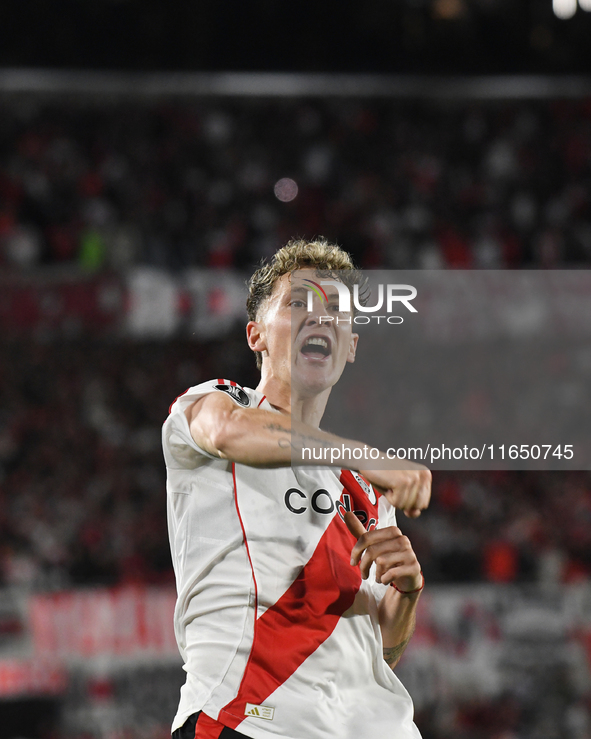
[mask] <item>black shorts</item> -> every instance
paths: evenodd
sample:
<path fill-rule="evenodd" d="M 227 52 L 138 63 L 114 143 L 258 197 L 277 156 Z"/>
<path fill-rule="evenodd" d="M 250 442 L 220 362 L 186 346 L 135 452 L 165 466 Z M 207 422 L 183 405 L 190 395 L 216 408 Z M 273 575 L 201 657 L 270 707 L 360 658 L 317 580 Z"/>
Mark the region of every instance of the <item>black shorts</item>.
<path fill-rule="evenodd" d="M 196 725 L 201 712 L 198 712 L 189 717 L 183 725 L 183 726 L 172 733 L 172 739 L 195 739 L 196 731 Z M 250 739 L 245 735 L 227 727 L 224 727 L 218 737 L 218 739 Z"/>

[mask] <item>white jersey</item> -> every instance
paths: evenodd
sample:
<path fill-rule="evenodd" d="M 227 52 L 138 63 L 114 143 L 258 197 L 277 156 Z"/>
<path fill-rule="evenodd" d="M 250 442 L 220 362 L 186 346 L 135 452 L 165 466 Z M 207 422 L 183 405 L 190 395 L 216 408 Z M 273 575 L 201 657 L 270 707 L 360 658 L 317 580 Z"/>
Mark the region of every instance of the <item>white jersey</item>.
<path fill-rule="evenodd" d="M 175 632 L 187 676 L 172 729 L 178 729 L 192 713 L 202 710 L 208 717 L 255 739 L 418 739 L 410 696 L 383 659 L 377 605 L 387 586 L 361 579 L 359 569 L 350 565 L 350 553 L 355 541 L 342 519 L 344 510 L 354 510 L 367 529 L 395 524 L 394 509 L 356 473 L 335 468 L 299 468 L 259 469 L 218 459 L 199 448 L 192 438 L 184 410 L 206 393 L 225 392 L 240 406 L 273 410 L 262 394 L 221 378 L 193 387 L 175 401 L 163 429 L 163 446 L 167 468 L 168 526 L 178 594 L 174 620 Z"/>

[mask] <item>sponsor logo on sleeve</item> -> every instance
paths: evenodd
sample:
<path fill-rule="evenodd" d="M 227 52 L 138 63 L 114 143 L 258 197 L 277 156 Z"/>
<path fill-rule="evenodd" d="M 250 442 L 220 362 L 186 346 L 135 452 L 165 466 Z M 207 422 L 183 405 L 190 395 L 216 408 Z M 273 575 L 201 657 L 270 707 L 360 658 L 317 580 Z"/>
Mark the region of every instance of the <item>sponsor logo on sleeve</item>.
<path fill-rule="evenodd" d="M 237 385 L 223 384 L 217 384 L 213 387 L 218 390 L 230 395 L 235 402 L 244 407 L 250 407 L 250 399 L 244 390 Z"/>
<path fill-rule="evenodd" d="M 355 471 L 351 471 L 354 478 L 362 489 L 366 494 L 373 505 L 377 505 L 377 498 L 375 492 L 369 483 L 360 475 Z"/>

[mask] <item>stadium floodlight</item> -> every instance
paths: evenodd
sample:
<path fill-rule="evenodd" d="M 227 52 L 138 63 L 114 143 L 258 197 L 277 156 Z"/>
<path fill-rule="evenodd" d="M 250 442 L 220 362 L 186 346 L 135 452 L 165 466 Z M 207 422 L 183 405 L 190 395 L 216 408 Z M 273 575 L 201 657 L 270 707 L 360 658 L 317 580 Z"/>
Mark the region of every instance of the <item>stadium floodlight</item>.
<path fill-rule="evenodd" d="M 591 11 L 591 0 L 579 0 L 579 5 L 583 11 Z"/>
<path fill-rule="evenodd" d="M 568 19 L 574 16 L 576 12 L 577 8 L 577 0 L 553 0 L 553 10 L 556 16 L 561 19 Z"/>

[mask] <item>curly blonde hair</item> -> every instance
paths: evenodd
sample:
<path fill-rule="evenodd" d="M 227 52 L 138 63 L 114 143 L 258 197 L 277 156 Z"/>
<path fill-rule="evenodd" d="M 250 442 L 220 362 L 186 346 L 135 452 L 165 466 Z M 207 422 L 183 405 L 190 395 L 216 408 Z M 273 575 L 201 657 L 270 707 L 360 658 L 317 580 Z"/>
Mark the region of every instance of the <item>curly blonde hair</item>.
<path fill-rule="evenodd" d="M 277 280 L 285 274 L 291 273 L 298 269 L 309 268 L 315 269 L 319 276 L 339 279 L 352 290 L 353 285 L 364 281 L 361 273 L 355 266 L 349 254 L 336 245 L 330 243 L 323 238 L 318 238 L 313 240 L 293 239 L 275 253 L 270 261 L 266 262 L 253 274 L 248 283 L 249 292 L 246 305 L 249 320 L 256 321 L 262 304 L 271 296 Z M 260 370 L 262 364 L 262 355 L 255 351 L 257 366 Z"/>

